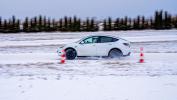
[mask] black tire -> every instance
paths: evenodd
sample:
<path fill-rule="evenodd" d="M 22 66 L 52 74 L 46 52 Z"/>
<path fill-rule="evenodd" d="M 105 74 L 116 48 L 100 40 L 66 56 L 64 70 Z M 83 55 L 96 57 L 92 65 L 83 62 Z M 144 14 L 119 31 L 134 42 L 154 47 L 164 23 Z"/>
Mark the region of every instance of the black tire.
<path fill-rule="evenodd" d="M 67 49 L 66 52 L 66 59 L 71 60 L 75 59 L 77 55 L 76 50 L 72 49 Z"/>
<path fill-rule="evenodd" d="M 109 56 L 111 58 L 119 58 L 123 56 L 123 52 L 122 54 L 121 50 L 117 49 L 112 49 L 109 53 L 108 57 Z"/>

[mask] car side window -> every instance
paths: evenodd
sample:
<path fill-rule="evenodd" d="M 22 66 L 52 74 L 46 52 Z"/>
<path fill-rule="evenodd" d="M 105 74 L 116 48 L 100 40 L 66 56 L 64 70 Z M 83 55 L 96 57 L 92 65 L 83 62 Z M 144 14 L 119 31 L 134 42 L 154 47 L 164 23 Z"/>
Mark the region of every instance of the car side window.
<path fill-rule="evenodd" d="M 96 36 L 92 37 L 90 37 L 85 39 L 80 43 L 82 44 L 86 44 L 93 43 L 97 43 L 98 41 L 98 37 Z"/>
<path fill-rule="evenodd" d="M 95 36 L 91 38 L 93 38 L 93 43 L 98 43 L 98 41 L 99 37 Z"/>
<path fill-rule="evenodd" d="M 104 36 L 103 35 L 100 39 L 100 43 L 102 43 L 113 42 L 118 41 L 118 39 L 110 37 Z"/>

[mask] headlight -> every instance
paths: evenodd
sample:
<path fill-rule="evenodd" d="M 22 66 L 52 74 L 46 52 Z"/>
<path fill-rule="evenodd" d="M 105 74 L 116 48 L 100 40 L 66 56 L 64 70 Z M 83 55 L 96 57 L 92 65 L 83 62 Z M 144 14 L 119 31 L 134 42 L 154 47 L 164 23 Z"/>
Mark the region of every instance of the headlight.
<path fill-rule="evenodd" d="M 63 48 L 65 46 L 62 46 L 58 48 Z"/>
<path fill-rule="evenodd" d="M 61 52 L 60 51 L 60 49 L 57 49 L 57 53 Z"/>

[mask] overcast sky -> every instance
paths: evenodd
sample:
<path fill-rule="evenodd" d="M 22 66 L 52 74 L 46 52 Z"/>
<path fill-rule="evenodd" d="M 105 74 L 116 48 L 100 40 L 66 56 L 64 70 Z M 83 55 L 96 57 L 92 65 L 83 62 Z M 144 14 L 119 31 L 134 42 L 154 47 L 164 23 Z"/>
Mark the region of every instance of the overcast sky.
<path fill-rule="evenodd" d="M 105 18 L 109 16 L 114 18 L 119 17 L 123 17 L 127 15 L 127 16 L 134 17 L 138 15 L 144 15 L 148 17 L 154 14 L 154 11 L 162 9 L 168 11 L 173 14 L 177 14 L 177 0 L 0 0 L 0 16 L 2 16 L 2 18 L 8 18 L 12 16 L 13 15 L 17 16 L 18 18 L 22 18 L 26 16 L 32 17 L 40 14 L 43 15 L 54 18 L 60 18 L 66 15 L 67 16 L 72 16 L 77 15 L 77 16 L 82 18 L 91 17 L 95 17 L 99 19 Z"/>

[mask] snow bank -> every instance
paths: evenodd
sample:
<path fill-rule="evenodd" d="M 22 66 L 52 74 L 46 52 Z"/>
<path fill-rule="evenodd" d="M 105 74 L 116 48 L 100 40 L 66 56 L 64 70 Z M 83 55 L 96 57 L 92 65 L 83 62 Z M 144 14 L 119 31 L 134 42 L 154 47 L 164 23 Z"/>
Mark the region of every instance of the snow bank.
<path fill-rule="evenodd" d="M 76 41 L 80 39 L 62 39 L 60 40 L 41 40 L 27 41 L 2 41 L 0 45 L 0 47 L 10 47 L 19 46 L 17 47 L 22 46 L 43 46 L 54 45 L 58 45 L 71 43 Z"/>
<path fill-rule="evenodd" d="M 39 46 L 54 45 L 59 45 L 71 43 L 80 40 L 78 39 L 61 39 L 59 40 L 42 40 L 26 41 L 1 41 L 0 47 L 6 47 L 21 46 Z M 121 37 L 128 40 L 131 42 L 155 42 L 170 41 L 177 41 L 177 35 L 162 35 L 160 36 L 142 36 L 136 37 L 138 36 L 134 37 Z"/>
<path fill-rule="evenodd" d="M 128 40 L 132 42 L 158 42 L 171 41 L 177 41 L 177 35 L 160 35 L 158 36 L 143 36 L 129 37 L 123 37 L 123 38 Z"/>
<path fill-rule="evenodd" d="M 123 31 L 117 32 L 113 31 L 109 32 L 92 32 L 68 33 L 62 33 L 58 32 L 54 33 L 39 33 L 21 34 L 0 34 L 0 43 L 1 41 L 0 47 L 4 47 L 23 46 L 38 46 L 53 45 L 57 45 L 66 44 L 77 41 L 78 40 L 83 37 L 90 35 L 101 34 L 112 35 L 124 38 L 132 42 L 154 42 L 159 41 L 157 42 L 166 41 L 177 41 L 177 31 L 175 30 L 153 31 L 155 30 L 146 30 L 144 31 Z"/>

